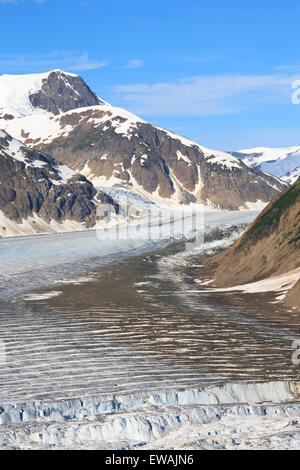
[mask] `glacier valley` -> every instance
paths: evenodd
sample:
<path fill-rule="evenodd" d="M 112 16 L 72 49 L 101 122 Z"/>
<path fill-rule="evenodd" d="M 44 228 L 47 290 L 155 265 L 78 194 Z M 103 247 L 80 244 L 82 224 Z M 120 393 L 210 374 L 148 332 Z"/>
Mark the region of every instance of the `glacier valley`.
<path fill-rule="evenodd" d="M 229 297 L 221 293 L 214 296 L 195 283 L 193 273 L 200 258 L 230 244 L 255 216 L 256 212 L 211 212 L 204 214 L 206 244 L 185 244 L 186 240 L 112 240 L 100 238 L 95 231 L 5 239 L 0 241 L 1 264 L 0 271 L 0 314 L 1 340 L 6 352 L 0 356 L 0 448 L 5 449 L 169 449 L 300 448 L 300 414 L 298 368 L 292 361 L 292 343 L 297 337 L 299 326 L 294 312 L 283 311 L 283 307 L 269 303 L 273 320 L 268 317 L 269 311 L 251 304 L 250 298 L 238 292 L 234 305 L 230 304 Z M 255 300 L 272 301 L 264 293 Z"/>

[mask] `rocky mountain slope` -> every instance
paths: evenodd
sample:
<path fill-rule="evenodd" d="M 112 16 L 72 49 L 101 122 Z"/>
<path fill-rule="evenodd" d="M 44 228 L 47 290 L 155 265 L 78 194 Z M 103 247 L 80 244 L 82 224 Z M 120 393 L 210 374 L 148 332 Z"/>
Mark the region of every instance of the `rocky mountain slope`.
<path fill-rule="evenodd" d="M 32 148 L 51 154 L 75 170 L 80 172 L 90 179 L 95 185 L 122 187 L 133 191 L 154 201 L 172 203 L 198 203 L 222 209 L 234 209 L 262 207 L 285 187 L 282 181 L 244 163 L 238 158 L 228 153 L 210 150 L 190 140 L 154 126 L 120 108 L 113 107 L 96 97 L 80 77 L 56 70 L 46 74 L 22 76 L 0 76 L 0 126 Z"/>
<path fill-rule="evenodd" d="M 286 286 L 291 273 L 293 273 L 293 287 L 284 298 L 286 302 L 300 307 L 300 205 L 300 177 L 292 186 L 274 199 L 263 211 L 240 239 L 229 249 L 214 259 L 216 264 L 214 282 L 214 286 L 223 287 L 241 285 L 258 281 L 268 278 L 281 277 L 287 279 Z"/>
<path fill-rule="evenodd" d="M 4 131 L 0 131 L 0 235 L 5 236 L 56 231 L 75 230 L 93 227 L 97 220 L 97 208 L 101 203 L 110 204 L 114 209 L 114 203 L 112 199 L 101 191 L 97 191 L 92 184 L 82 175 L 78 174 L 65 165 L 58 162 L 54 158 L 39 151 L 30 149 L 20 142 L 14 139 Z"/>
<path fill-rule="evenodd" d="M 272 148 L 259 147 L 250 149 L 243 150 L 231 153 L 241 159 L 245 163 L 272 174 L 278 177 L 289 184 L 293 184 L 300 175 L 300 147 Z"/>

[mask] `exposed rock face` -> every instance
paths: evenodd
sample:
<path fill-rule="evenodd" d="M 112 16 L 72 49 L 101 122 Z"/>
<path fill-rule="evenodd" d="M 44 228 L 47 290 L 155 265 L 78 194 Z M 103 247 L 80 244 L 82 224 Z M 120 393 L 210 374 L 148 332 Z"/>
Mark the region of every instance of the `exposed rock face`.
<path fill-rule="evenodd" d="M 300 177 L 294 185 L 275 198 L 264 210 L 239 240 L 229 249 L 214 259 L 217 265 L 215 275 L 215 285 L 221 287 L 239 285 L 257 281 L 294 270 L 300 267 Z M 286 302 L 300 307 L 299 281 L 288 294 Z"/>
<path fill-rule="evenodd" d="M 84 227 L 93 227 L 96 221 L 96 210 L 97 204 L 104 203 L 113 204 L 112 198 L 101 192 L 98 193 L 91 183 L 82 175 L 76 173 L 66 166 L 58 162 L 52 157 L 35 150 L 28 149 L 25 145 L 11 138 L 6 132 L 0 131 L 0 210 L 6 218 L 18 224 L 30 217 L 37 217 L 48 223 L 55 221 L 60 223 L 66 220 L 78 222 Z M 5 236 L 6 227 L 2 221 L 1 233 Z"/>
<path fill-rule="evenodd" d="M 61 112 L 65 112 L 73 109 L 103 104 L 103 102 L 96 96 L 79 76 L 75 76 L 58 71 L 53 71 L 48 76 L 48 77 L 42 80 L 41 88 L 37 92 L 30 95 L 29 99 L 34 108 L 40 108 L 56 115 Z"/>
<path fill-rule="evenodd" d="M 29 145 L 55 155 L 71 167 L 81 172 L 93 181 L 106 185 L 119 185 L 131 188 L 142 194 L 143 190 L 149 197 L 181 203 L 197 202 L 225 209 L 238 209 L 244 206 L 246 202 L 255 203 L 259 201 L 266 202 L 285 187 L 280 181 L 255 169 L 249 168 L 237 159 L 221 153 L 213 153 L 201 148 L 192 142 L 143 122 L 138 122 L 124 134 L 119 130 L 129 125 L 128 120 L 110 109 L 90 108 L 80 112 L 70 112 L 57 118 L 61 132 L 51 143 L 34 141 L 29 138 L 24 140 Z M 68 125 L 73 127 L 67 135 L 63 134 Z"/>
<path fill-rule="evenodd" d="M 55 71 L 41 78 L 35 77 L 30 79 L 31 89 L 34 81 L 34 93 L 29 91 L 30 99 L 30 109 L 22 114 L 10 109 L 8 104 L 2 107 L 2 115 L 9 113 L 15 117 L 9 120 L 0 117 L 0 124 L 28 146 L 54 155 L 75 170 L 81 172 L 96 184 L 107 186 L 121 186 L 131 189 L 155 201 L 175 203 L 186 203 L 195 202 L 224 209 L 252 208 L 254 204 L 262 206 L 284 189 L 284 185 L 280 180 L 248 166 L 239 159 L 227 153 L 207 149 L 185 138 L 154 126 L 126 111 L 104 103 L 94 95 L 79 77 Z M 26 96 L 20 92 L 22 109 L 27 109 Z M 13 90 L 15 86 L 12 78 L 10 78 L 10 90 Z M 0 77 L 6 84 L 8 79 Z"/>

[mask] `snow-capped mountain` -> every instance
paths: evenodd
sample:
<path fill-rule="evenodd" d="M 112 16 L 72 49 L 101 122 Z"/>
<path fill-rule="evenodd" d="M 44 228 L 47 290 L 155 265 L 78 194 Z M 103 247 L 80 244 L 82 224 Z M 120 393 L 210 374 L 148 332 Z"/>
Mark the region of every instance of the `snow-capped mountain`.
<path fill-rule="evenodd" d="M 96 96 L 79 76 L 56 70 L 45 74 L 18 76 L 0 76 L 0 127 L 32 148 L 47 152 L 90 179 L 95 185 L 120 187 L 131 190 L 154 201 L 174 204 L 183 203 L 200 203 L 213 207 L 225 209 L 257 208 L 263 206 L 286 186 L 278 179 L 246 164 L 238 158 L 228 153 L 208 149 L 190 140 L 150 124 L 123 109 L 113 107 Z"/>
<path fill-rule="evenodd" d="M 287 183 L 292 184 L 299 178 L 300 174 L 300 166 L 299 166 L 294 169 L 295 170 L 289 171 L 283 175 L 282 180 L 286 181 Z"/>
<path fill-rule="evenodd" d="M 66 74 L 58 70 L 48 73 L 40 74 L 18 75 L 2 75 L 0 78 L 0 116 L 8 120 L 14 117 L 22 117 L 32 115 L 36 108 L 47 111 L 54 115 L 77 108 L 105 104 L 90 89 L 79 76 L 70 73 Z"/>
<path fill-rule="evenodd" d="M 300 175 L 300 147 L 274 148 L 260 147 L 256 148 L 241 150 L 238 152 L 233 152 L 232 154 L 242 159 L 245 163 L 272 174 L 287 182 L 289 184 L 293 184 Z"/>
<path fill-rule="evenodd" d="M 97 207 L 102 203 L 109 204 L 118 209 L 111 198 L 100 191 L 97 191 L 87 179 L 53 158 L 38 151 L 29 149 L 22 143 L 12 138 L 9 134 L 0 130 L 0 236 L 5 236 L 76 230 L 93 227 L 97 220 Z"/>

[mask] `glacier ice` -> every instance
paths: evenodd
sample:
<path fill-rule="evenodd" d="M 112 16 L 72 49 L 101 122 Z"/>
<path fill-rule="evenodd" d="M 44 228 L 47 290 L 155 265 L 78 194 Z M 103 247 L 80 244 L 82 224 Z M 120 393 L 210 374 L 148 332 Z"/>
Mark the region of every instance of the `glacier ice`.
<path fill-rule="evenodd" d="M 200 389 L 160 390 L 115 396 L 111 395 L 57 402 L 38 402 L 6 404 L 0 405 L 0 446 L 16 448 L 104 448 L 120 449 L 125 448 L 189 448 L 234 447 L 245 447 L 248 438 L 254 439 L 254 447 L 258 445 L 256 441 L 260 433 L 270 434 L 270 442 L 265 441 L 265 447 L 285 445 L 285 440 L 280 437 L 282 433 L 294 434 L 289 443 L 290 447 L 300 443 L 300 406 L 298 402 L 300 391 L 300 384 L 296 382 L 269 382 L 248 384 L 234 383 Z M 274 441 L 276 434 L 278 439 Z"/>

